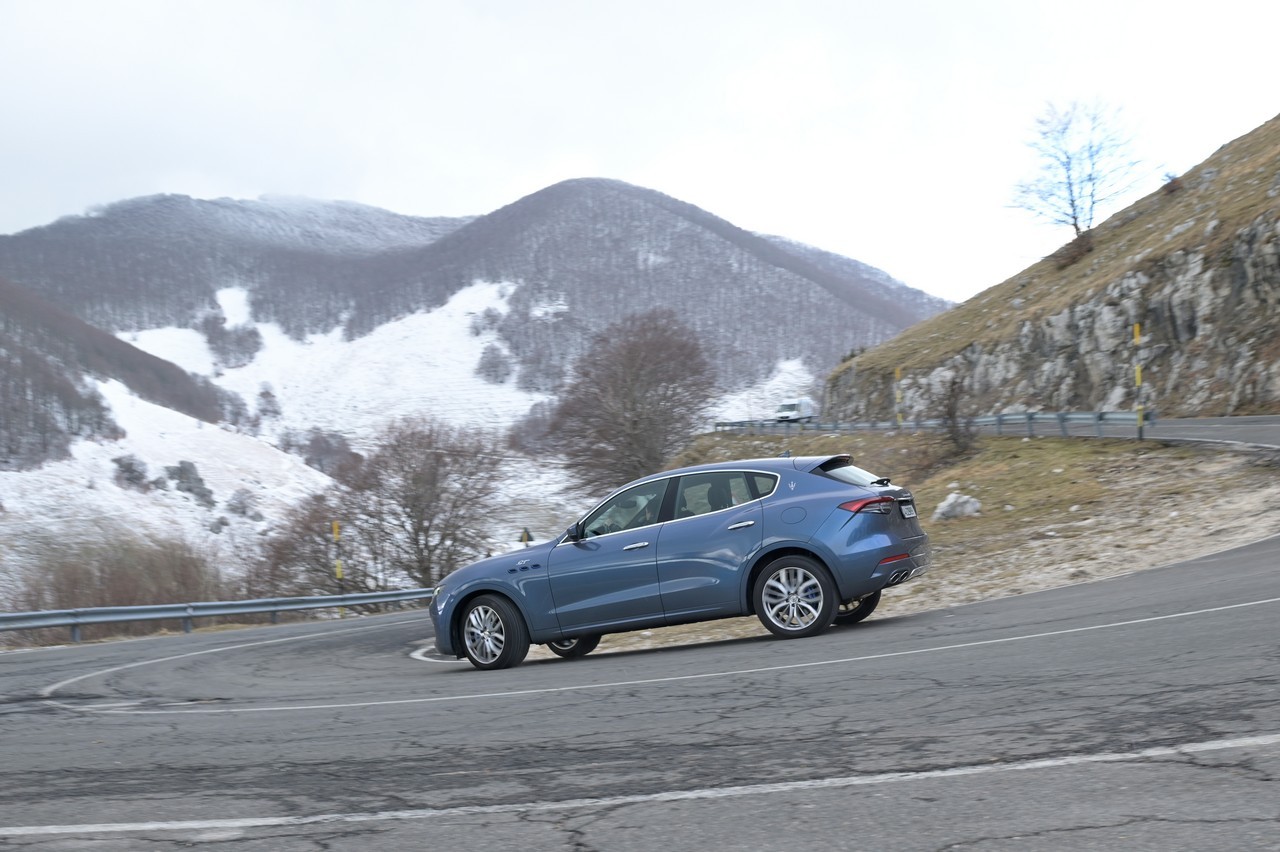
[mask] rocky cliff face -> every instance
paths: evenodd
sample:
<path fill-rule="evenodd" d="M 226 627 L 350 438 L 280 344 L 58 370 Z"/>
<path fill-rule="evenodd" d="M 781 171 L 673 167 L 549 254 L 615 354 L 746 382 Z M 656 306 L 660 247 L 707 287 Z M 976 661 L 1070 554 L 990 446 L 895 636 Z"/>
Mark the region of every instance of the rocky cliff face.
<path fill-rule="evenodd" d="M 963 412 L 973 414 L 1035 410 L 1134 410 L 1139 403 L 1165 417 L 1280 412 L 1280 122 L 1279 118 L 1220 150 L 1206 163 L 1104 223 L 1091 234 L 1093 250 L 1072 264 L 1053 257 L 939 317 L 923 322 L 890 343 L 842 365 L 828 380 L 828 408 L 842 418 L 882 419 L 894 413 L 896 396 L 905 417 L 942 417 L 946 397 L 956 382 Z M 1136 379 L 1141 366 L 1141 397 Z"/>

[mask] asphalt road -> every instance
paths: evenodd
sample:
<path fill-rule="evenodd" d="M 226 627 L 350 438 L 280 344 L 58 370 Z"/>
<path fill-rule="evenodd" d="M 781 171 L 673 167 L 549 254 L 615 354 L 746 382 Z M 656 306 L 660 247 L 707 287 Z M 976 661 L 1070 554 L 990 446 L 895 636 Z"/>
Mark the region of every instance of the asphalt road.
<path fill-rule="evenodd" d="M 594 850 L 835 848 L 873 850 L 1280 849 L 1280 538 L 1189 562 L 1062 589 L 902 617 L 882 616 L 808 640 L 747 639 L 547 661 L 493 673 L 429 657 L 429 621 L 416 613 L 0 654 L 0 848 L 55 850 L 219 848 L 250 850 L 552 849 Z M 1280 444 L 1266 423 L 1246 441 Z"/>

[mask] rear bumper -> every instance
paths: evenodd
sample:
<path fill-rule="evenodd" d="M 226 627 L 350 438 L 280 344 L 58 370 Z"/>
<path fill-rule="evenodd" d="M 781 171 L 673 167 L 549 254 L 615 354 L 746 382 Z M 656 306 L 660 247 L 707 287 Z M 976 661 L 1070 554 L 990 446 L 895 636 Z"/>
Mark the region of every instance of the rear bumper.
<path fill-rule="evenodd" d="M 860 569 L 855 567 L 845 572 L 838 582 L 843 599 L 858 598 L 920 577 L 928 572 L 932 563 L 931 551 L 927 534 L 900 541 L 895 545 L 880 548 L 875 554 L 862 553 Z M 868 554 L 874 560 L 878 555 L 881 561 L 868 564 Z"/>
<path fill-rule="evenodd" d="M 927 543 L 912 551 L 910 558 L 889 564 L 886 580 L 882 588 L 887 588 L 920 577 L 929 571 L 931 560 L 931 554 Z"/>

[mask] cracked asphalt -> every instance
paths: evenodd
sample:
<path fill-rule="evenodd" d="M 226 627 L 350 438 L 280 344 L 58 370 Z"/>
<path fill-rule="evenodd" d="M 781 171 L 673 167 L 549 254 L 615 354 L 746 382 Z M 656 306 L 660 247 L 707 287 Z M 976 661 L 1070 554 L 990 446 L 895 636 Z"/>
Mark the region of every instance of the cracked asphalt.
<path fill-rule="evenodd" d="M 810 847 L 870 850 L 1280 850 L 1280 538 L 1189 562 L 1045 592 L 866 622 L 802 641 L 758 637 L 595 654 L 580 660 L 532 660 L 497 673 L 410 655 L 431 643 L 429 620 L 421 612 L 0 654 L 0 848 L 22 850 L 418 850 L 791 850 Z"/>
<path fill-rule="evenodd" d="M 876 619 L 806 640 L 745 639 L 542 661 L 495 673 L 409 656 L 430 638 L 426 615 L 417 613 L 0 654 L 0 847 L 31 850 L 225 848 L 255 850 L 543 849 L 592 850 L 832 848 L 894 850 L 1280 848 L 1280 539 L 1212 557 L 1106 581 L 910 616 Z"/>

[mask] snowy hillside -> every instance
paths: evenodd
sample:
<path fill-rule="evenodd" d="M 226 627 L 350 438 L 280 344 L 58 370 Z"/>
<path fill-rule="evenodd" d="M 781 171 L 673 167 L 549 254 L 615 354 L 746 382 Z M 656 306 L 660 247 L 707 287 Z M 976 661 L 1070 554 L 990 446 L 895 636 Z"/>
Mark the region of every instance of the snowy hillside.
<path fill-rule="evenodd" d="M 234 573 L 239 567 L 239 558 L 286 508 L 328 484 L 328 477 L 257 439 L 209 425 L 135 397 L 116 381 L 98 386 L 128 436 L 118 441 L 80 442 L 73 446 L 73 458 L 26 472 L 0 472 L 4 511 L 0 516 L 0 534 L 7 545 L 6 561 L 18 561 L 46 541 L 91 541 L 123 528 L 144 536 L 184 539 L 220 556 L 221 567 Z M 200 505 L 193 495 L 168 486 L 141 491 L 116 485 L 117 464 L 112 459 L 131 455 L 146 466 L 147 479 L 165 478 L 165 468 L 192 461 L 217 503 L 211 508 Z M 227 503 L 238 490 L 249 511 L 242 515 L 228 510 Z"/>
<path fill-rule="evenodd" d="M 186 370 L 213 378 L 217 384 L 242 396 L 251 406 L 264 386 L 270 387 L 280 405 L 281 417 L 263 422 L 262 436 L 271 439 L 286 429 L 305 430 L 314 427 L 341 433 L 358 446 L 380 426 L 397 417 L 425 414 L 454 424 L 505 430 L 547 395 L 522 391 L 510 384 L 491 384 L 475 374 L 484 347 L 503 344 L 492 330 L 472 331 L 472 321 L 489 311 L 505 316 L 512 284 L 477 282 L 454 295 L 445 305 L 388 323 L 365 337 L 347 342 L 338 330 L 297 342 L 271 323 L 256 323 L 264 345 L 249 365 L 221 371 L 202 334 L 188 329 L 168 328 L 121 334 L 121 338 Z M 715 420 L 757 419 L 770 415 L 780 398 L 808 393 L 814 379 L 798 359 L 781 362 L 773 377 L 751 388 L 727 395 L 713 405 L 708 425 Z M 251 326 L 245 290 L 227 287 L 217 293 L 219 305 L 230 326 Z"/>
<path fill-rule="evenodd" d="M 393 418 L 424 414 L 458 425 L 505 429 L 545 396 L 517 390 L 513 385 L 486 383 L 474 373 L 485 345 L 499 344 L 493 331 L 472 334 L 471 321 L 489 308 L 505 315 L 509 284 L 477 283 L 456 293 L 445 305 L 388 323 L 365 337 L 346 342 L 339 330 L 309 336 L 303 343 L 292 339 L 272 323 L 255 324 L 264 344 L 252 362 L 240 368 L 220 370 L 202 335 L 190 329 L 168 328 L 121 334 L 121 338 L 147 352 L 178 364 L 183 369 L 213 378 L 220 386 L 240 394 L 252 408 L 264 386 L 269 387 L 280 404 L 281 416 L 263 423 L 263 437 L 274 438 L 284 429 L 305 430 L 314 427 L 345 434 L 355 445 Z M 229 327 L 249 326 L 248 295 L 243 289 L 225 288 L 216 295 Z"/>
<path fill-rule="evenodd" d="M 471 319 L 488 309 L 505 312 L 508 286 L 481 282 L 460 291 L 445 306 L 391 323 L 366 337 L 346 342 L 339 334 L 315 335 L 300 344 L 269 323 L 257 324 L 265 345 L 249 365 L 220 373 L 203 336 L 192 330 L 171 328 L 121 334 L 122 339 L 253 400 L 264 384 L 274 388 L 283 415 L 266 421 L 259 437 L 213 426 L 137 398 L 116 381 L 97 385 L 126 437 L 118 441 L 81 441 L 73 446 L 73 458 L 23 473 L 0 473 L 0 535 L 9 545 L 0 560 L 0 575 L 48 539 L 90 541 L 123 527 L 147 536 L 182 539 L 219 557 L 219 564 L 233 576 L 290 506 L 330 485 L 329 478 L 272 445 L 284 429 L 305 430 L 315 426 L 342 433 L 359 449 L 382 424 L 395 417 L 424 413 L 455 424 L 505 430 L 543 396 L 484 381 L 474 373 L 484 347 L 495 341 L 491 332 L 471 333 Z M 505 493 L 512 511 L 491 530 L 493 549 L 514 546 L 525 527 L 537 538 L 554 536 L 597 496 L 573 488 L 553 459 L 532 464 L 511 457 L 495 445 L 495 463 L 513 462 Z M 807 391 L 813 379 L 798 361 L 784 362 L 769 382 L 725 397 L 714 406 L 708 420 L 760 418 L 773 411 L 779 398 Z M 193 463 L 216 502 L 210 509 L 172 486 L 141 491 L 118 486 L 116 457 L 133 456 L 145 467 L 147 480 L 165 477 L 165 469 L 185 461 Z M 217 294 L 230 325 L 250 324 L 245 291 L 229 287 Z M 239 492 L 250 500 L 249 513 L 228 511 L 228 501 Z"/>
<path fill-rule="evenodd" d="M 126 437 L 118 441 L 81 441 L 73 446 L 73 458 L 23 473 L 0 473 L 0 537 L 8 546 L 0 555 L 0 585 L 45 541 L 93 541 L 123 527 L 145 536 L 181 539 L 212 555 L 227 574 L 239 575 L 264 535 L 278 525 L 287 508 L 330 485 L 328 477 L 273 446 L 281 432 L 316 427 L 341 433 L 359 450 L 383 424 L 396 417 L 424 414 L 455 424 L 503 431 L 545 396 L 482 380 L 475 371 L 486 345 L 501 345 L 492 331 L 472 332 L 472 319 L 490 310 L 506 314 L 510 284 L 478 282 L 457 292 L 445 305 L 391 322 L 364 337 L 349 341 L 336 332 L 294 341 L 272 323 L 252 323 L 244 289 L 224 287 L 217 299 L 230 327 L 255 325 L 264 345 L 248 365 L 222 371 L 202 335 L 190 329 L 166 328 L 119 334 L 120 338 L 241 395 L 253 407 L 263 386 L 270 386 L 280 404 L 281 416 L 265 419 L 257 436 L 214 426 L 137 398 L 118 382 L 99 383 L 99 388 Z M 514 547 L 526 527 L 537 540 L 556 535 L 598 496 L 574 488 L 555 461 L 514 459 L 499 444 L 494 449 L 494 462 L 510 466 L 504 494 L 511 511 L 495 521 L 488 545 L 495 550 Z M 780 398 L 811 392 L 813 377 L 798 360 L 783 361 L 770 379 L 754 387 L 727 395 L 712 405 L 707 422 L 768 417 Z M 166 469 L 190 461 L 213 495 L 212 508 L 172 486 L 141 491 L 117 485 L 118 457 L 133 456 L 145 467 L 147 480 L 164 478 Z M 228 504 L 236 494 L 250 503 L 248 512 L 230 511 Z"/>

